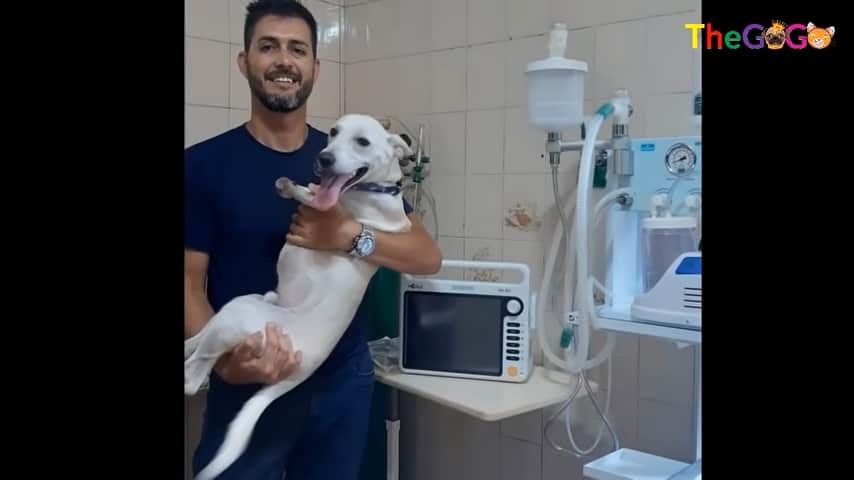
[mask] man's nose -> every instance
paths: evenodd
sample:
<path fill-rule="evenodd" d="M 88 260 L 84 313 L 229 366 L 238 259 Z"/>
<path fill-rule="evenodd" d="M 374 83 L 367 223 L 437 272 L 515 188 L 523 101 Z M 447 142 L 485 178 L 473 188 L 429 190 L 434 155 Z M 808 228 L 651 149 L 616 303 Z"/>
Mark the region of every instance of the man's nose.
<path fill-rule="evenodd" d="M 280 69 L 291 68 L 294 66 L 294 60 L 291 53 L 285 48 L 280 50 L 275 58 L 275 66 Z"/>
<path fill-rule="evenodd" d="M 318 156 L 318 161 L 321 166 L 327 168 L 331 166 L 335 163 L 335 158 L 333 154 L 329 152 L 321 152 Z"/>

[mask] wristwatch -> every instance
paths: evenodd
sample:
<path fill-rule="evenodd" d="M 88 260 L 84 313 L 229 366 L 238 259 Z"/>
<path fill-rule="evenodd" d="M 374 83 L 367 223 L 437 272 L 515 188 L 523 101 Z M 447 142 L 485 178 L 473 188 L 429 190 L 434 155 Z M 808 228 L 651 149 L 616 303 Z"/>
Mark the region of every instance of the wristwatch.
<path fill-rule="evenodd" d="M 364 257 L 373 253 L 376 245 L 374 235 L 370 228 L 363 224 L 362 225 L 362 229 L 359 235 L 356 236 L 353 241 L 353 247 L 349 253 L 356 257 Z"/>

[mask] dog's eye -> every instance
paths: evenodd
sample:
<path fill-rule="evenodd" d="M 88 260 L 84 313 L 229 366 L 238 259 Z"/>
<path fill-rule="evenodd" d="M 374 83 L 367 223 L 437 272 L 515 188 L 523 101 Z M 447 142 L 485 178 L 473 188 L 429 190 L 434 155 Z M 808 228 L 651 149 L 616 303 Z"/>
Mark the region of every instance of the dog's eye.
<path fill-rule="evenodd" d="M 335 137 L 336 136 L 338 132 L 336 128 L 332 127 L 329 133 L 329 134 L 331 137 Z"/>
<path fill-rule="evenodd" d="M 361 146 L 366 147 L 370 145 L 370 143 L 367 139 L 363 137 L 360 137 L 356 139 L 357 143 Z"/>

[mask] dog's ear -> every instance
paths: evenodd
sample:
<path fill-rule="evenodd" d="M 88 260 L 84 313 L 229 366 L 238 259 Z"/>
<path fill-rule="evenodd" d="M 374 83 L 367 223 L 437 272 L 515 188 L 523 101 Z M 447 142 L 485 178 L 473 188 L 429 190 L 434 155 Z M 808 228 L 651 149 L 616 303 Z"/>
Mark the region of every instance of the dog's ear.
<path fill-rule="evenodd" d="M 395 153 L 395 157 L 399 159 L 411 156 L 414 153 L 409 146 L 399 135 L 395 134 L 389 134 L 388 139 L 389 143 L 393 148 Z"/>

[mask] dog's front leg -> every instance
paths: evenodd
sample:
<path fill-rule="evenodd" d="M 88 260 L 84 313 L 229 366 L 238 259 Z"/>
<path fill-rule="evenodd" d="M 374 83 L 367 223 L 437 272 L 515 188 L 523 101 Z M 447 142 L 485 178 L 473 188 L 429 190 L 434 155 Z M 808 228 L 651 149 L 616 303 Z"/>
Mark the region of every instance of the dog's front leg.
<path fill-rule="evenodd" d="M 282 198 L 293 198 L 300 202 L 300 203 L 309 205 L 312 203 L 314 195 L 313 191 L 308 187 L 295 184 L 293 181 L 286 177 L 282 177 L 276 180 L 276 188 Z"/>

